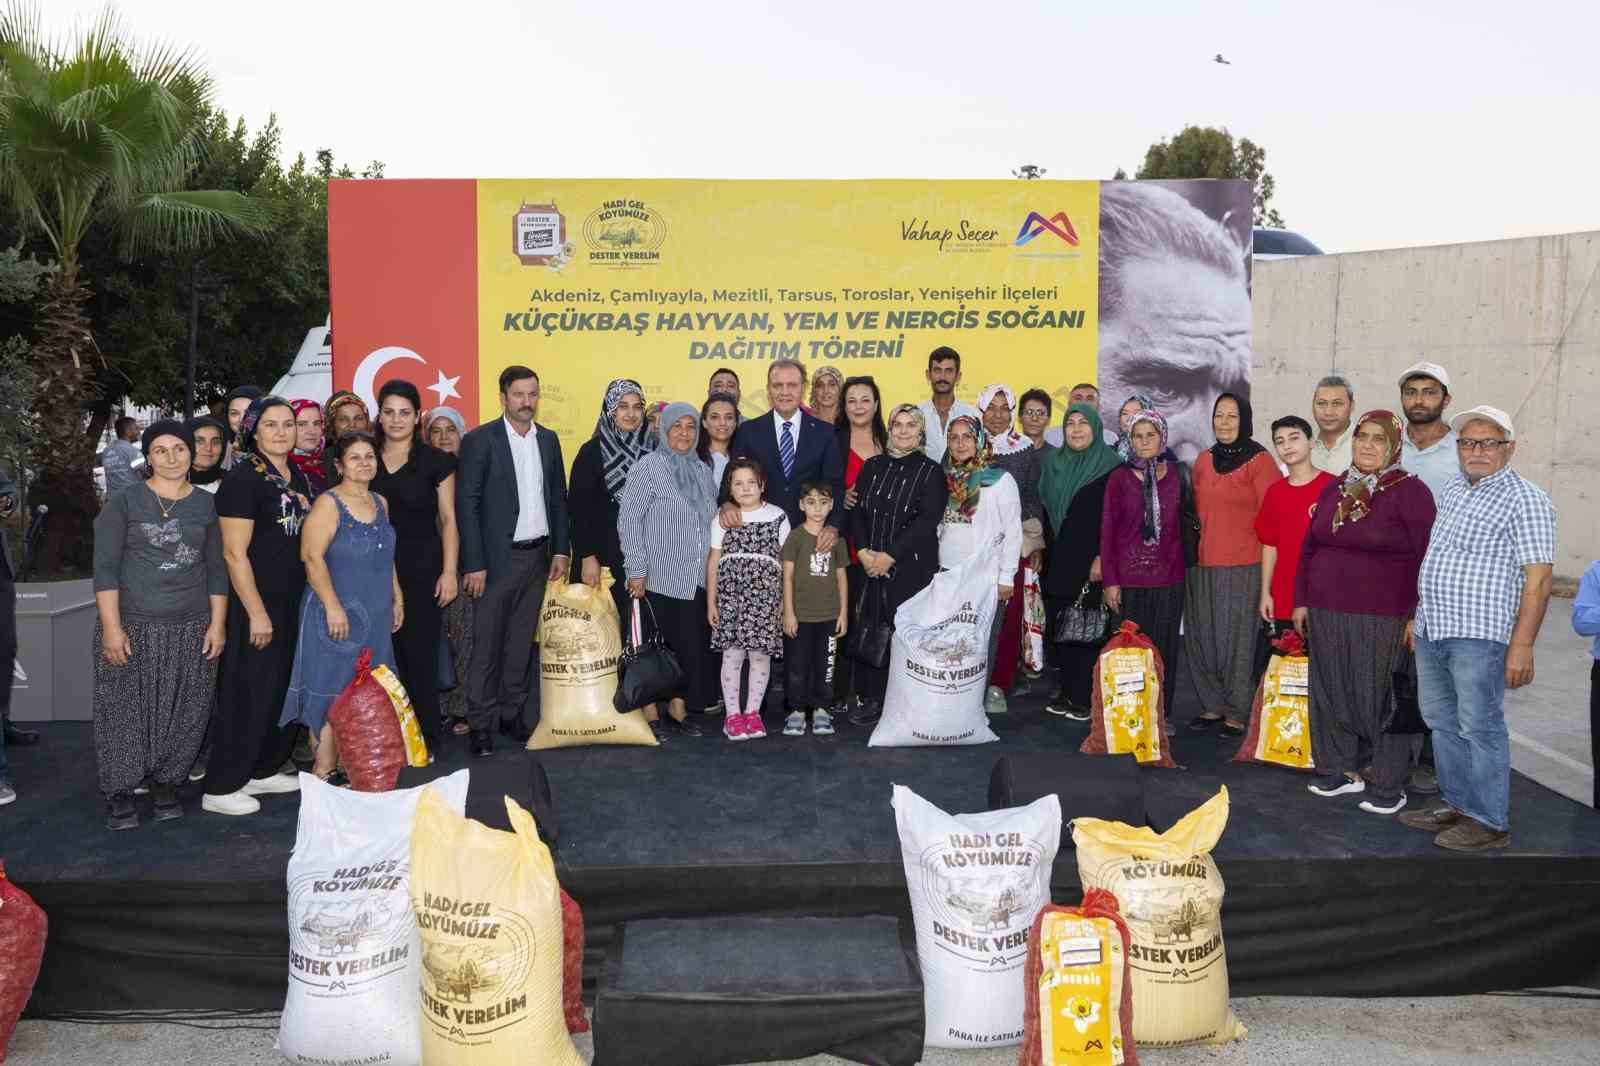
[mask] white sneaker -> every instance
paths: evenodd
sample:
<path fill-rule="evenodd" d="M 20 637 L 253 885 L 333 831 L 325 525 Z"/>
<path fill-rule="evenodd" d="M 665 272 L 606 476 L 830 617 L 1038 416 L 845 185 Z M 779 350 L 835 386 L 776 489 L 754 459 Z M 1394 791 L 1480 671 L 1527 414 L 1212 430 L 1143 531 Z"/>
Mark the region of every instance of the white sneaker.
<path fill-rule="evenodd" d="M 987 687 L 984 703 L 984 709 L 987 714 L 1003 714 L 1008 713 L 1008 706 L 1006 696 L 1003 690 L 996 686 L 991 685 Z"/>
<path fill-rule="evenodd" d="M 1388 803 L 1369 799 L 1361 801 L 1358 805 L 1359 809 L 1371 813 L 1385 815 L 1397 813 L 1407 805 L 1407 796 L 1403 791 L 1396 799 Z"/>
<path fill-rule="evenodd" d="M 220 796 L 205 794 L 202 798 L 202 809 L 208 812 L 229 815 L 249 815 L 260 811 L 260 803 L 253 797 L 242 790 L 237 792 Z"/>
<path fill-rule="evenodd" d="M 8 805 L 17 799 L 17 794 L 10 784 L 0 783 L 0 806 Z"/>
<path fill-rule="evenodd" d="M 804 712 L 799 710 L 788 713 L 783 730 L 783 736 L 805 736 L 807 729 L 807 720 Z"/>
<path fill-rule="evenodd" d="M 246 783 L 240 791 L 247 795 L 280 794 L 297 792 L 300 788 L 298 778 L 285 773 L 280 773 L 264 779 L 252 779 Z"/>

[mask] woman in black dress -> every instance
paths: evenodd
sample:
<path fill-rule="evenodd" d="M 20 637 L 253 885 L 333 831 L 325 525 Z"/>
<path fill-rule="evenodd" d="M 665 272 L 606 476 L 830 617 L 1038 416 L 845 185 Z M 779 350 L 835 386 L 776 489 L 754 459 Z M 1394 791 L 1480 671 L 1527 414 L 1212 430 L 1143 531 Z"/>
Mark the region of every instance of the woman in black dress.
<path fill-rule="evenodd" d="M 913 405 L 901 404 L 890 414 L 887 451 L 865 461 L 855 485 L 856 502 L 850 513 L 851 539 L 866 577 L 864 622 L 891 621 L 898 607 L 930 583 L 939 566 L 938 528 L 948 500 L 948 485 L 942 468 L 924 454 L 925 426 L 921 412 Z M 867 725 L 879 718 L 888 678 L 887 670 L 862 663 L 856 666 L 857 693 L 862 701 L 848 716 L 853 725 Z"/>
<path fill-rule="evenodd" d="M 641 385 L 630 379 L 616 379 L 608 385 L 592 437 L 577 450 L 567 490 L 571 545 L 581 581 L 596 588 L 601 584 L 603 567 L 614 577 L 611 591 L 621 619 L 631 617 L 631 604 L 618 532 L 618 507 L 633 463 L 652 448 L 645 424 L 646 407 Z"/>
<path fill-rule="evenodd" d="M 459 590 L 458 563 L 459 541 L 454 512 L 456 459 L 421 441 L 420 394 L 410 381 L 391 380 L 383 385 L 378 395 L 381 444 L 377 475 L 369 488 L 388 502 L 389 518 L 397 537 L 395 564 L 406 608 L 402 626 L 394 635 L 394 651 L 400 679 L 411 699 L 430 751 L 437 753 L 442 731 L 439 691 L 440 654 L 444 608 L 456 598 Z"/>
<path fill-rule="evenodd" d="M 306 578 L 300 555 L 300 527 L 310 508 L 310 488 L 303 474 L 290 460 L 296 438 L 295 412 L 287 400 L 271 395 L 254 400 L 240 420 L 239 450 L 215 498 L 230 586 L 226 619 L 226 643 L 219 670 L 217 701 L 202 809 L 216 814 L 245 815 L 259 811 L 258 795 L 299 791 L 296 776 L 277 772 L 293 751 L 296 730 L 278 725 L 297 645 L 299 605 Z"/>

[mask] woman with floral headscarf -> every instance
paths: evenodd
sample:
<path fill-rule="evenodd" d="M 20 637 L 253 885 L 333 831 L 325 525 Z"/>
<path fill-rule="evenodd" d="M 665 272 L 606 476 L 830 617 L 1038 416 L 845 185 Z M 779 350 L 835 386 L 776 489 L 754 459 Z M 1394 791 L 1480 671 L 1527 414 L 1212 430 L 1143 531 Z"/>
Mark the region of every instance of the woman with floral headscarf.
<path fill-rule="evenodd" d="M 1311 755 L 1321 776 L 1307 787 L 1320 796 L 1367 793 L 1359 808 L 1372 813 L 1391 814 L 1403 808 L 1407 799 L 1402 787 L 1409 765 L 1410 737 L 1384 732 L 1390 713 L 1392 678 L 1403 649 L 1411 646 L 1419 573 L 1435 517 L 1434 499 L 1424 482 L 1401 467 L 1402 422 L 1391 411 L 1375 410 L 1360 416 L 1352 431 L 1352 466 L 1321 492 L 1303 546 L 1295 586 L 1294 625 L 1310 641 Z"/>
<path fill-rule="evenodd" d="M 809 412 L 815 417 L 831 425 L 836 423 L 841 412 L 842 394 L 845 377 L 838 369 L 832 366 L 820 366 L 812 374 Z"/>
<path fill-rule="evenodd" d="M 1021 558 L 1022 522 L 1020 495 L 1015 478 L 994 464 L 989 437 L 981 421 L 965 414 L 952 419 L 947 428 L 944 464 L 948 498 L 939 530 L 941 567 L 952 570 L 977 554 L 994 558 L 998 604 L 992 620 L 988 643 L 988 662 L 993 663 L 1007 605 L 1013 596 L 1015 579 Z M 990 713 L 1004 713 L 1007 709 L 1004 690 L 992 684 L 986 689 L 985 708 Z"/>
<path fill-rule="evenodd" d="M 636 461 L 653 448 L 645 425 L 646 405 L 641 384 L 625 377 L 609 382 L 591 438 L 580 447 L 574 459 L 569 485 L 568 507 L 573 554 L 578 563 L 578 575 L 584 583 L 599 587 L 603 568 L 609 569 L 613 577 L 611 592 L 622 618 L 626 618 L 630 609 L 623 555 L 618 533 L 619 506 L 628 477 Z"/>
<path fill-rule="evenodd" d="M 1134 623 L 1149 637 L 1161 657 L 1166 678 L 1176 679 L 1180 624 L 1184 608 L 1185 562 L 1180 527 L 1182 464 L 1167 452 L 1168 430 L 1165 419 L 1153 410 L 1139 410 L 1130 416 L 1126 433 L 1129 456 L 1107 481 L 1101 519 L 1100 552 L 1105 606 Z M 1163 716 L 1170 712 L 1173 684 L 1170 680 L 1162 689 Z"/>
<path fill-rule="evenodd" d="M 856 504 L 850 509 L 851 539 L 867 581 L 852 610 L 869 625 L 883 620 L 892 625 L 896 609 L 930 583 L 939 566 L 939 529 L 948 498 L 947 482 L 939 466 L 923 452 L 926 436 L 924 416 L 916 405 L 900 404 L 890 412 L 886 450 L 865 460 L 855 484 Z M 878 720 L 887 683 L 887 670 L 859 661 L 855 670 L 857 706 L 849 712 L 849 721 L 864 726 Z M 862 628 L 852 621 L 851 629 L 859 633 Z"/>
<path fill-rule="evenodd" d="M 978 406 L 993 455 L 992 464 L 1010 475 L 1017 485 L 1021 505 L 1023 566 L 1015 574 L 1013 596 L 1005 606 L 999 642 L 991 659 L 990 685 L 1004 692 L 1011 689 L 1023 647 L 1023 627 L 1024 587 L 1030 569 L 1035 576 L 1041 565 L 1045 541 L 1043 520 L 1044 516 L 1039 490 L 1043 450 L 1035 448 L 1032 440 L 1022 432 L 1017 419 L 1017 396 L 1008 384 L 996 383 L 984 388 L 979 395 Z"/>

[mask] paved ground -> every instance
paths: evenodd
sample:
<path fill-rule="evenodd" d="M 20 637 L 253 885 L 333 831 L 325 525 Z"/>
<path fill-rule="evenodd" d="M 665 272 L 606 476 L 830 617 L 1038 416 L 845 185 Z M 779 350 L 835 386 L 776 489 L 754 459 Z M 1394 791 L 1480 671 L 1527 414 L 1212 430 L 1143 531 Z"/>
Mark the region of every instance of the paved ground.
<path fill-rule="evenodd" d="M 1513 766 L 1520 772 L 1562 794 L 1588 805 L 1594 800 L 1594 769 L 1590 744 L 1588 712 L 1592 659 L 1589 641 L 1574 634 L 1570 623 L 1572 599 L 1554 598 L 1535 650 L 1535 681 L 1530 686 L 1507 694 L 1507 718 L 1511 733 Z"/>
<path fill-rule="evenodd" d="M 1237 1064 L 1360 1066 L 1379 1062 L 1445 1066 L 1507 1064 L 1550 1066 L 1593 1066 L 1600 1043 L 1600 1007 L 1594 1000 L 1535 997 L 1481 996 L 1408 1000 L 1322 1000 L 1280 997 L 1237 1000 L 1234 1008 L 1252 1031 L 1246 1041 L 1221 1049 L 1202 1048 L 1139 1053 L 1152 1066 L 1233 1066 Z M 216 1063 L 247 1066 L 282 1063 L 273 1046 L 276 1017 L 267 1014 L 246 1023 L 267 1027 L 259 1030 L 212 1031 L 162 1024 L 104 1026 L 24 1021 L 12 1039 L 10 1061 L 18 1066 L 79 1066 L 85 1062 L 115 1066 L 179 1066 Z M 923 1061 L 926 1066 L 1013 1066 L 1017 1058 L 1015 1048 L 986 1051 L 931 1051 Z M 821 1056 L 804 1060 L 804 1066 L 848 1066 L 842 1060 Z M 587 1062 L 593 1052 L 588 1037 L 580 1037 L 577 1046 Z"/>

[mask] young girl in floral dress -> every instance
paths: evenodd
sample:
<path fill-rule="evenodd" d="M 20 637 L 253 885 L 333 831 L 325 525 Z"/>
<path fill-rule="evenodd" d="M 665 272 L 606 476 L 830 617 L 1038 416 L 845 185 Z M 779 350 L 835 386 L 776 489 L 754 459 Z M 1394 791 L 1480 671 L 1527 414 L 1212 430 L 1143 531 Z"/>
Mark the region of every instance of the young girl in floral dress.
<path fill-rule="evenodd" d="M 772 657 L 781 654 L 782 571 L 779 552 L 789 532 L 789 519 L 782 509 L 764 501 L 765 480 L 761 465 L 751 458 L 731 460 L 724 475 L 724 495 L 740 508 L 743 525 L 724 531 L 717 518 L 712 521 L 707 583 L 708 617 L 713 630 L 712 649 L 722 651 L 721 678 L 726 709 L 724 732 L 729 740 L 740 741 L 766 736 L 760 712 L 770 677 Z M 747 659 L 750 665 L 745 712 L 738 712 L 741 670 Z"/>

